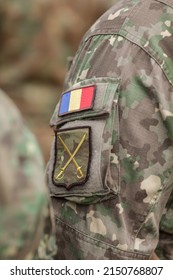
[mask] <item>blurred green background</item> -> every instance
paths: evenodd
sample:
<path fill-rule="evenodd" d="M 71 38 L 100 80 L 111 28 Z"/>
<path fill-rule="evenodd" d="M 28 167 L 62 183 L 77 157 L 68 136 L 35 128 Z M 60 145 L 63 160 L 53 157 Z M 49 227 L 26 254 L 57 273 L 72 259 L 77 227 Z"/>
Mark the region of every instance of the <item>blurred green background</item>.
<path fill-rule="evenodd" d="M 62 90 L 64 80 L 67 69 L 67 57 L 74 55 L 81 39 L 86 31 L 102 13 L 112 5 L 117 0 L 0 0 L 0 40 L 1 44 L 0 59 L 0 86 L 13 100 L 17 105 L 25 118 L 27 123 L 36 136 L 42 149 L 45 161 L 48 161 L 50 146 L 53 134 L 49 126 L 49 120 Z"/>

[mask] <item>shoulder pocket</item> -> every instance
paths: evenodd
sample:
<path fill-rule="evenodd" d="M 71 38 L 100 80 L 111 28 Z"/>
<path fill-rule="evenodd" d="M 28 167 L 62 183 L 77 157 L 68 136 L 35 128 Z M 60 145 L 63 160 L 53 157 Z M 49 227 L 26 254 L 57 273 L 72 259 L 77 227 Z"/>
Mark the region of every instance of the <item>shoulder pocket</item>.
<path fill-rule="evenodd" d="M 103 198 L 107 195 L 117 194 L 119 187 L 119 162 L 118 158 L 119 136 L 118 126 L 119 128 L 118 104 L 119 94 L 118 90 L 119 80 L 114 78 L 97 78 L 90 79 L 74 85 L 69 91 L 63 93 L 51 120 L 51 125 L 56 126 L 54 142 L 52 146 L 49 168 L 49 184 L 52 195 L 63 197 L 81 197 L 85 198 L 92 197 L 99 197 Z M 83 92 L 85 96 L 82 96 Z"/>

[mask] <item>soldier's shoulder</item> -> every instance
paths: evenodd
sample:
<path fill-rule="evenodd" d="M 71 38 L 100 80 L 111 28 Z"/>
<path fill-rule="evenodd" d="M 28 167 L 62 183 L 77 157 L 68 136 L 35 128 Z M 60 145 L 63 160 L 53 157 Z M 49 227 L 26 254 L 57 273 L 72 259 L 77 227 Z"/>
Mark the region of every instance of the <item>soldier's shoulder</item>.
<path fill-rule="evenodd" d="M 108 34 L 111 32 L 115 33 L 116 31 L 118 32 L 122 26 L 126 18 L 130 15 L 131 11 L 135 8 L 136 4 L 137 1 L 132 1 L 120 0 L 122 1 L 118 1 L 110 8 L 100 17 L 97 20 L 86 33 L 84 37 L 86 39 L 91 36 L 93 35 L 100 34 Z"/>
<path fill-rule="evenodd" d="M 144 35 L 141 30 L 139 32 L 139 28 L 143 27 L 147 29 L 147 30 L 151 29 L 159 23 L 163 23 L 170 18 L 169 11 L 170 13 L 170 8 L 173 8 L 173 4 L 164 5 L 168 2 L 171 3 L 171 1 L 165 1 L 165 3 L 161 1 L 147 1 L 137 0 L 131 1 L 121 0 L 118 1 L 100 17 L 98 19 L 91 27 L 86 33 L 84 37 L 86 39 L 91 36 L 98 34 L 112 34 L 116 33 L 124 36 L 128 33 L 133 35 L 134 32 L 138 33 L 138 38 Z M 153 35 L 157 34 L 161 29 L 155 28 L 152 32 Z"/>
<path fill-rule="evenodd" d="M 0 120 L 1 128 L 0 132 L 2 135 L 2 126 L 5 126 L 9 121 L 11 124 L 10 120 L 21 120 L 21 115 L 19 111 L 12 101 L 11 100 L 5 93 L 4 91 L 0 89 Z"/>

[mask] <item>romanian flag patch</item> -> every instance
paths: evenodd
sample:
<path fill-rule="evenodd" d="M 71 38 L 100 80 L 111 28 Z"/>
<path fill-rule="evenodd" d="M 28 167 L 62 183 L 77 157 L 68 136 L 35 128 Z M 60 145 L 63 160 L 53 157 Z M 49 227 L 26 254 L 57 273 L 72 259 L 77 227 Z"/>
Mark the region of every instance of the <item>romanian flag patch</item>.
<path fill-rule="evenodd" d="M 93 106 L 94 97 L 95 93 L 95 86 L 93 85 L 94 86 L 89 86 L 77 89 L 76 89 L 63 93 L 61 98 L 59 110 L 59 114 L 57 115 L 61 116 L 65 114 L 67 114 L 80 111 L 87 110 L 91 109 Z"/>

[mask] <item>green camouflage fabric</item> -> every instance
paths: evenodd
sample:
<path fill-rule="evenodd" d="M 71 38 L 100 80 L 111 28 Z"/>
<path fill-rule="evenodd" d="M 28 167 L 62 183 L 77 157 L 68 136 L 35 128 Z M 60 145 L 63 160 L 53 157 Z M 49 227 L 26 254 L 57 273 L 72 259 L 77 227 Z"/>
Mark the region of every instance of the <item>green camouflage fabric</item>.
<path fill-rule="evenodd" d="M 62 116 L 58 116 L 60 104 L 58 104 L 49 124 L 57 131 L 72 129 L 75 136 L 75 127 L 91 126 L 91 154 L 89 176 L 87 182 L 80 186 L 75 186 L 68 190 L 60 186 L 54 185 L 52 178 L 53 169 L 56 162 L 56 137 L 52 145 L 51 154 L 47 171 L 48 181 L 55 213 L 58 248 L 57 259 L 150 259 L 152 252 L 157 248 L 157 252 L 161 258 L 173 258 L 171 250 L 173 229 L 173 212 L 172 208 L 173 180 L 173 66 L 173 55 L 172 51 L 173 41 L 173 0 L 167 0 L 157 1 L 153 0 L 120 0 L 101 17 L 95 23 L 85 35 L 82 41 L 66 78 L 64 91 L 68 91 L 89 85 L 96 85 L 96 96 L 92 110 L 84 112 L 80 111 Z"/>
<path fill-rule="evenodd" d="M 40 259 L 51 259 L 56 249 L 52 220 L 48 206 L 48 195 L 45 183 L 43 160 L 37 143 L 34 136 L 25 125 L 20 113 L 10 99 L 0 90 L 0 259 L 29 259 L 33 258 Z"/>

